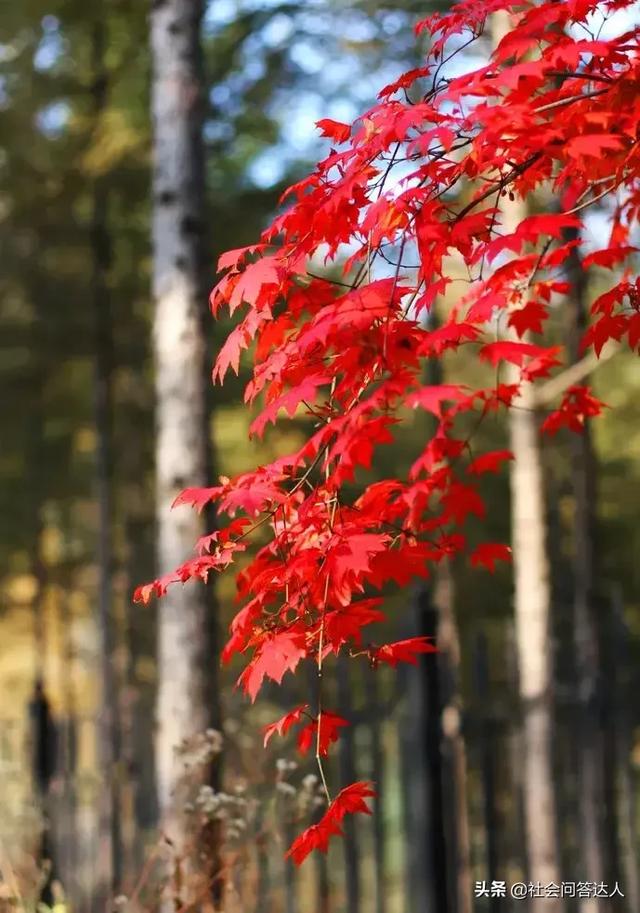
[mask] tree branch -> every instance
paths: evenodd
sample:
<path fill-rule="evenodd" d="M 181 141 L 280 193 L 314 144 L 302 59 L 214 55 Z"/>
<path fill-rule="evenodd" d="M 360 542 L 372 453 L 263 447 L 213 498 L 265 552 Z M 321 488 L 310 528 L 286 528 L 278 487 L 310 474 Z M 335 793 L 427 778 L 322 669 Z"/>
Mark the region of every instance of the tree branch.
<path fill-rule="evenodd" d="M 620 345 L 609 345 L 599 357 L 592 351 L 579 361 L 573 364 L 538 388 L 535 393 L 534 400 L 534 407 L 539 408 L 547 405 L 564 392 L 570 387 L 584 379 L 600 365 L 607 361 L 620 350 Z"/>

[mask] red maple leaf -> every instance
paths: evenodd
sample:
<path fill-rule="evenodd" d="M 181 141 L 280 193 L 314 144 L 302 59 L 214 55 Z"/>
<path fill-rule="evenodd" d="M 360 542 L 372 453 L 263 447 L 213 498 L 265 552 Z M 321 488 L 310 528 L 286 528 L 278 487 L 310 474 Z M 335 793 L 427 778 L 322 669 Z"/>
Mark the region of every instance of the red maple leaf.
<path fill-rule="evenodd" d="M 443 519 L 453 519 L 458 526 L 462 525 L 470 514 L 483 518 L 486 512 L 483 500 L 475 487 L 453 481 L 442 497 L 442 504 L 444 511 Z"/>
<path fill-rule="evenodd" d="M 615 134 L 589 134 L 582 136 L 574 137 L 568 141 L 565 147 L 565 152 L 573 159 L 579 161 L 587 157 L 600 158 L 604 156 L 608 150 L 616 152 L 621 150 L 624 145 L 624 140 L 622 136 Z"/>
<path fill-rule="evenodd" d="M 514 459 L 512 452 L 508 450 L 498 450 L 485 453 L 476 458 L 468 465 L 467 470 L 468 474 L 480 475 L 489 472 L 495 473 L 499 472 L 503 463 Z"/>
<path fill-rule="evenodd" d="M 628 328 L 627 328 L 629 347 L 633 350 L 637 349 L 640 345 L 640 313 L 632 314 L 628 319 Z"/>
<path fill-rule="evenodd" d="M 347 124 L 329 119 L 322 119 L 316 122 L 316 126 L 321 130 L 321 135 L 329 138 L 338 143 L 342 143 L 349 139 L 351 132 L 351 127 Z"/>
<path fill-rule="evenodd" d="M 303 638 L 301 634 L 288 631 L 285 631 L 271 635 L 262 641 L 255 655 L 241 674 L 238 681 L 254 702 L 266 676 L 280 685 L 286 671 L 295 671 L 300 660 L 306 656 L 306 650 L 303 644 Z"/>
<path fill-rule="evenodd" d="M 521 367 L 526 359 L 536 358 L 546 354 L 548 350 L 540 346 L 529 343 L 510 341 L 502 341 L 486 344 L 480 349 L 479 356 L 494 366 L 498 364 L 501 359 Z"/>
<path fill-rule="evenodd" d="M 373 662 L 384 662 L 395 668 L 399 662 L 405 662 L 413 665 L 417 664 L 417 656 L 421 654 L 438 652 L 436 647 L 428 637 L 415 637 L 384 645 L 371 650 L 370 655 Z"/>
<path fill-rule="evenodd" d="M 280 396 L 263 409 L 259 416 L 252 423 L 249 430 L 250 435 L 257 435 L 261 437 L 268 422 L 275 424 L 279 410 L 284 408 L 289 416 L 293 417 L 301 403 L 308 401 L 313 402 L 317 395 L 317 388 L 329 382 L 331 378 L 325 374 L 318 373 L 308 375 L 298 384 Z"/>
<path fill-rule="evenodd" d="M 473 566 L 483 566 L 493 573 L 495 570 L 495 565 L 496 561 L 511 561 L 511 548 L 506 545 L 498 543 L 484 543 L 476 547 L 476 548 L 471 554 L 470 561 Z"/>
<path fill-rule="evenodd" d="M 195 507 L 200 513 L 208 503 L 217 499 L 224 490 L 224 486 L 217 486 L 206 488 L 188 488 L 184 490 L 177 496 L 173 502 L 172 507 L 174 507 L 185 504 Z"/>
<path fill-rule="evenodd" d="M 599 357 L 606 343 L 612 340 L 620 341 L 627 328 L 627 321 L 624 315 L 615 315 L 603 314 L 595 323 L 591 324 L 584 335 L 582 343 L 584 349 L 592 345 L 597 356 Z"/>
<path fill-rule="evenodd" d="M 234 267 L 238 267 L 239 264 L 245 257 L 263 249 L 265 245 L 257 244 L 229 250 L 220 255 L 217 266 L 218 272 Z"/>
<path fill-rule="evenodd" d="M 576 385 L 567 390 L 559 408 L 550 413 L 545 419 L 542 425 L 542 431 L 553 435 L 562 428 L 568 428 L 573 431 L 579 433 L 584 430 L 586 420 L 595 417 L 601 413 L 605 404 L 593 396 L 587 386 Z"/>
<path fill-rule="evenodd" d="M 376 793 L 371 783 L 362 781 L 351 784 L 343 789 L 329 806 L 321 820 L 316 824 L 308 828 L 296 838 L 286 854 L 299 866 L 315 848 L 326 853 L 331 836 L 342 835 L 340 825 L 346 815 L 360 813 L 370 815 L 371 812 L 364 799 L 376 797 Z"/>
<path fill-rule="evenodd" d="M 318 724 L 317 720 L 312 721 L 299 732 L 297 741 L 300 752 L 305 755 L 310 749 L 317 747 L 321 756 L 327 756 L 330 745 L 338 740 L 341 728 L 349 725 L 348 721 L 336 714 L 323 710 L 320 717 L 320 733 L 318 741 Z"/>
<path fill-rule="evenodd" d="M 607 248 L 595 251 L 585 256 L 582 262 L 582 268 L 586 269 L 593 265 L 609 269 L 621 262 L 633 253 L 639 250 L 636 246 L 611 246 Z"/>
<path fill-rule="evenodd" d="M 546 306 L 539 302 L 531 301 L 521 308 L 511 312 L 508 319 L 508 325 L 514 328 L 518 336 L 521 338 L 528 332 L 537 333 L 543 333 L 544 325 L 548 315 L 548 310 Z"/>
<path fill-rule="evenodd" d="M 283 737 L 292 726 L 299 722 L 301 717 L 309 707 L 306 703 L 297 707 L 293 710 L 284 715 L 276 721 L 264 727 L 264 747 L 266 747 L 271 738 L 275 733 Z"/>
<path fill-rule="evenodd" d="M 445 384 L 437 385 L 426 386 L 410 394 L 407 400 L 408 405 L 415 408 L 419 405 L 426 410 L 431 412 L 439 418 L 442 414 L 442 403 L 445 401 L 459 401 L 468 397 L 468 392 L 467 388 L 461 385 Z"/>
<path fill-rule="evenodd" d="M 292 858 L 296 865 L 300 865 L 312 851 L 317 849 L 324 853 L 328 851 L 329 840 L 333 836 L 344 836 L 341 828 L 333 818 L 325 814 L 320 822 L 309 827 L 305 830 L 294 840 L 286 854 L 287 858 Z"/>

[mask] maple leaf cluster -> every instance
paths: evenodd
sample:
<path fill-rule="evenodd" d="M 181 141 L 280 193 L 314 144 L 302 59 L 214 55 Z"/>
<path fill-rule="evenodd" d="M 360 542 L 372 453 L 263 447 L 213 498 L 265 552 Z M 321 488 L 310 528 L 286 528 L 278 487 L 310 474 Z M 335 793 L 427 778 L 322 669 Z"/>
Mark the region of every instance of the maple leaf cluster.
<path fill-rule="evenodd" d="M 253 700 L 266 680 L 278 682 L 307 658 L 321 669 L 329 657 L 344 652 L 375 664 L 409 662 L 436 647 L 423 638 L 381 645 L 370 632 L 383 618 L 382 591 L 428 576 L 433 565 L 466 551 L 466 520 L 485 515 L 480 478 L 513 458 L 507 450 L 473 456 L 459 418 L 474 412 L 478 419 L 513 406 L 523 386 L 547 377 L 562 363 L 563 349 L 544 340 L 549 314 L 571 294 L 568 261 L 580 257 L 585 213 L 603 199 L 613 205 L 608 246 L 582 258 L 581 269 L 598 271 L 601 281 L 615 267 L 615 284 L 595 300 L 583 344 L 599 354 L 610 339 L 638 348 L 640 337 L 640 292 L 629 265 L 636 249 L 628 242 L 640 208 L 640 61 L 637 26 L 609 40 L 592 33 L 593 22 L 632 5 L 631 0 L 545 2 L 494 0 L 462 0 L 452 12 L 423 19 L 415 31 L 432 35 L 425 63 L 381 90 L 377 103 L 350 125 L 323 119 L 318 126 L 333 145 L 314 171 L 284 193 L 281 209 L 255 245 L 226 253 L 218 265 L 223 274 L 210 297 L 214 316 L 225 308 L 239 320 L 219 353 L 212 374 L 216 383 L 251 359 L 253 371 L 244 394 L 248 408 L 260 403 L 250 434 L 261 437 L 268 425 L 304 412 L 313 424 L 309 438 L 294 453 L 213 487 L 187 491 L 177 500 L 200 509 L 214 501 L 220 516 L 218 530 L 198 543 L 198 556 L 136 593 L 138 601 L 165 593 L 167 586 L 228 568 L 258 528 L 270 534 L 237 576 L 239 608 L 222 660 L 241 654 L 246 661 L 238 682 Z M 356 488 L 378 449 L 393 442 L 395 428 L 409 408 L 430 413 L 434 427 L 406 478 L 389 478 Z M 319 707 L 312 713 L 305 704 L 267 728 L 264 741 L 303 723 L 298 748 L 324 757 L 348 721 Z M 314 847 L 325 849 L 346 813 L 367 812 L 368 783 L 343 788 L 321 821 L 298 837 L 289 852 L 297 863 Z M 425 365 L 461 351 L 485 364 L 495 377 L 488 387 L 425 383 Z M 482 66 L 449 79 L 445 62 L 487 32 L 492 14 L 508 12 L 513 25 Z M 547 430 L 579 429 L 602 408 L 586 387 L 574 386 L 546 421 Z M 506 544 L 484 542 L 468 556 L 471 564 L 491 569 L 511 556 Z M 532 199 L 556 202 L 510 226 L 504 212 L 512 200 Z M 432 319 L 436 303 L 449 305 L 438 326 Z"/>
<path fill-rule="evenodd" d="M 373 798 L 377 795 L 369 782 L 356 782 L 344 788 L 330 804 L 327 810 L 319 822 L 308 828 L 295 839 L 287 853 L 298 865 L 316 848 L 326 853 L 331 836 L 342 836 L 342 831 L 340 825 L 346 815 L 360 812 L 366 814 L 371 813 L 365 801 L 366 798 Z"/>

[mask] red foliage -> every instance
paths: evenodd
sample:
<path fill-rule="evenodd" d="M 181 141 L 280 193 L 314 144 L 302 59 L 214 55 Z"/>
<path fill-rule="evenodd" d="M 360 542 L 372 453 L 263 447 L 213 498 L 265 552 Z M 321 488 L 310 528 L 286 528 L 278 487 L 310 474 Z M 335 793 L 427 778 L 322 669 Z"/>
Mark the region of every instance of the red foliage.
<path fill-rule="evenodd" d="M 302 715 L 307 709 L 308 705 L 303 704 L 286 714 L 274 723 L 267 725 L 264 729 L 264 746 L 266 746 L 273 735 L 276 734 L 283 736 L 287 733 L 289 729 L 299 721 Z"/>
<path fill-rule="evenodd" d="M 585 212 L 608 194 L 615 203 L 608 246 L 584 257 L 583 268 L 613 269 L 635 252 L 627 243 L 640 211 L 640 59 L 637 27 L 613 39 L 585 40 L 592 12 L 633 6 L 631 0 L 535 0 L 461 0 L 449 14 L 430 16 L 415 31 L 432 33 L 431 50 L 424 64 L 383 89 L 377 102 L 352 125 L 323 120 L 317 126 L 336 145 L 311 174 L 284 194 L 280 211 L 255 245 L 223 255 L 218 266 L 224 273 L 211 295 L 211 311 L 242 315 L 216 360 L 212 377 L 220 382 L 251 348 L 254 368 L 244 398 L 249 405 L 261 400 L 251 431 L 261 436 L 269 424 L 303 411 L 310 419 L 311 436 L 294 454 L 210 488 L 185 492 L 177 501 L 201 507 L 214 501 L 220 515 L 217 531 L 200 542 L 200 556 L 135 593 L 142 602 L 174 585 L 227 567 L 258 525 L 271 533 L 237 577 L 240 608 L 222 656 L 250 655 L 239 681 L 253 700 L 266 678 L 278 682 L 305 657 L 319 665 L 341 651 L 379 663 L 411 662 L 435 646 L 422 638 L 371 647 L 367 629 L 385 617 L 373 592 L 391 583 L 404 586 L 465 549 L 464 527 L 469 515 L 484 516 L 483 495 L 468 479 L 498 470 L 512 455 L 499 450 L 472 458 L 457 417 L 509 408 L 522 387 L 548 375 L 559 365 L 560 348 L 528 341 L 530 334 L 544 335 L 549 311 L 572 289 L 566 274 L 567 258 L 578 256 Z M 584 344 L 599 353 L 610 339 L 640 346 L 640 288 L 626 273 L 594 301 Z M 390 442 L 408 407 L 425 409 L 435 417 L 434 429 L 406 479 L 387 479 L 366 485 L 359 478 L 381 446 Z M 313 848 L 326 849 L 346 813 L 369 811 L 364 800 L 374 794 L 368 784 L 351 784 L 338 795 L 321 821 L 296 839 L 289 853 L 299 864 Z M 440 61 L 481 36 L 493 11 L 508 10 L 513 24 L 485 66 L 446 79 Z M 425 384 L 425 361 L 463 351 L 495 378 L 486 388 Z M 551 433 L 564 426 L 578 432 L 602 407 L 585 387 L 571 387 L 544 425 Z M 544 198 L 543 191 L 559 200 L 559 211 L 531 215 L 506 230 L 504 210 L 510 199 Z M 327 752 L 344 721 L 319 709 L 299 738 L 301 749 L 312 748 L 320 718 L 322 754 Z M 469 558 L 492 571 L 497 560 L 509 560 L 508 546 L 483 542 Z M 300 706 L 269 728 L 264 740 L 300 721 Z M 463 295 L 453 294 L 452 256 L 469 279 Z M 444 299 L 449 308 L 437 328 L 428 320 L 435 304 Z M 342 268 L 341 278 L 319 276 L 322 262 Z"/>
<path fill-rule="evenodd" d="M 415 665 L 419 654 L 436 652 L 436 647 L 425 637 L 416 637 L 384 645 L 378 648 L 374 648 L 370 652 L 371 657 L 374 662 L 383 662 L 395 667 L 400 662 L 405 662 Z"/>
<path fill-rule="evenodd" d="M 366 782 L 356 782 L 343 789 L 333 801 L 320 821 L 308 828 L 295 839 L 287 854 L 298 864 L 302 863 L 309 853 L 316 849 L 326 852 L 328 848 L 328 843 L 331 836 L 342 834 L 340 824 L 346 815 L 358 813 L 371 814 L 370 810 L 364 800 L 377 796 L 371 785 Z"/>
<path fill-rule="evenodd" d="M 298 747 L 301 753 L 305 754 L 313 748 L 317 748 L 318 753 L 322 756 L 328 756 L 329 746 L 338 740 L 341 728 L 349 725 L 345 719 L 333 713 L 323 710 L 319 722 L 315 720 L 303 728 L 298 735 Z"/>
<path fill-rule="evenodd" d="M 509 562 L 511 559 L 511 550 L 509 546 L 499 543 L 483 543 L 476 548 L 470 555 L 471 564 L 475 566 L 483 566 L 493 573 L 495 569 L 495 565 L 496 561 L 504 561 Z"/>

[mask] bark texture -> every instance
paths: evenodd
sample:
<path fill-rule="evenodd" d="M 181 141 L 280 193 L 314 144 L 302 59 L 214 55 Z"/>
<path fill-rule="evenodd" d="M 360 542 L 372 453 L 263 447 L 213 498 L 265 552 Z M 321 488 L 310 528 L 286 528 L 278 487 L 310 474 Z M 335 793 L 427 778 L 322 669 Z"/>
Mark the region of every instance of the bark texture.
<path fill-rule="evenodd" d="M 526 841 L 529 880 L 559 883 L 556 813 L 553 777 L 553 718 L 552 695 L 553 672 L 550 645 L 550 615 L 551 601 L 548 559 L 546 545 L 544 485 L 538 426 L 532 398 L 534 392 L 526 385 L 510 415 L 510 443 L 514 458 L 511 470 L 511 495 L 512 537 L 515 590 L 514 597 L 516 640 L 523 724 L 523 781 Z M 563 908 L 562 901 L 548 898 L 531 900 L 531 913 L 555 913 Z"/>
<path fill-rule="evenodd" d="M 154 306 L 153 343 L 155 363 L 156 419 L 156 502 L 158 571 L 165 574 L 192 553 L 196 541 L 204 532 L 203 517 L 184 507 L 171 512 L 171 504 L 182 488 L 207 485 L 207 423 L 206 356 L 202 320 L 207 281 L 204 256 L 205 190 L 203 139 L 203 88 L 200 34 L 203 0 L 156 0 L 151 11 L 153 150 L 153 284 Z M 163 831 L 171 839 L 177 859 L 184 858 L 189 840 L 189 823 L 181 807 L 184 800 L 183 763 L 175 749 L 218 722 L 212 686 L 216 658 L 212 653 L 212 608 L 204 586 L 174 586 L 158 605 L 158 679 L 156 749 L 158 801 Z M 210 771 L 201 771 L 202 779 L 210 780 Z"/>

